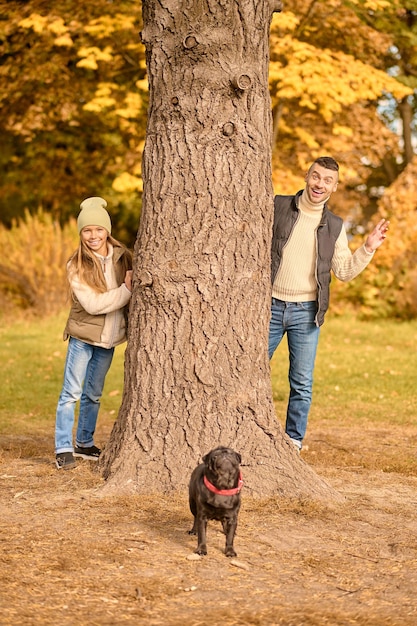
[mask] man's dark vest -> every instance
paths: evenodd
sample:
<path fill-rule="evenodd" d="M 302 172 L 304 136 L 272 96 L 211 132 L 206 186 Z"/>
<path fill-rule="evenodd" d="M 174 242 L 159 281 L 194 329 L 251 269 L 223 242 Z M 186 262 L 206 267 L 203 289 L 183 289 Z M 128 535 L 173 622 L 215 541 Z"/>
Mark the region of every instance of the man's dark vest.
<path fill-rule="evenodd" d="M 317 301 L 317 311 L 315 321 L 318 327 L 323 324 L 325 314 L 329 305 L 329 289 L 331 278 L 331 264 L 334 252 L 335 244 L 340 234 L 343 224 L 343 220 L 331 212 L 325 203 L 321 220 L 316 232 L 317 253 L 316 262 L 316 277 L 318 286 Z M 303 192 L 299 191 L 295 196 L 287 196 L 277 195 L 274 199 L 274 219 L 271 254 L 271 279 L 273 284 L 281 262 L 283 249 L 291 234 L 299 215 L 298 204 L 299 198 Z"/>

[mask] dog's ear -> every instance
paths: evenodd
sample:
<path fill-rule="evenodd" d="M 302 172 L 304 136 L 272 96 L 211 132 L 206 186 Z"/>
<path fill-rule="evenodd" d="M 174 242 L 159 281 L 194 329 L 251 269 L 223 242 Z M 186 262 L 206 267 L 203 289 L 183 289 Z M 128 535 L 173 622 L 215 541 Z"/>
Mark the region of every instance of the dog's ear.
<path fill-rule="evenodd" d="M 212 472 L 215 474 L 217 474 L 216 455 L 210 454 L 212 455 L 208 455 L 208 461 L 207 465 L 211 472 Z"/>
<path fill-rule="evenodd" d="M 216 462 L 216 455 L 212 453 L 214 452 L 212 450 L 203 457 L 203 461 L 208 469 L 211 471 L 215 473 L 216 469 L 216 465 L 215 460 Z"/>
<path fill-rule="evenodd" d="M 203 457 L 203 461 L 205 464 L 208 470 L 209 470 L 215 474 L 217 473 L 216 462 L 216 455 L 212 453 L 214 452 L 212 451 L 211 451 Z"/>

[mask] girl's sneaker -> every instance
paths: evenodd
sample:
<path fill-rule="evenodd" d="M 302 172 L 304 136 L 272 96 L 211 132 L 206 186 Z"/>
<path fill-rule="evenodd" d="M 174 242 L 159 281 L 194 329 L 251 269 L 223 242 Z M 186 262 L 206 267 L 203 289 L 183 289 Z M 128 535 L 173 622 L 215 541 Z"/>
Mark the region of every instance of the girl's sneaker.
<path fill-rule="evenodd" d="M 56 456 L 56 465 L 57 469 L 70 469 L 75 467 L 76 466 L 76 462 L 74 458 L 74 456 L 72 452 L 65 452 L 61 453 L 57 453 Z"/>
<path fill-rule="evenodd" d="M 75 447 L 74 452 L 74 456 L 88 460 L 97 461 L 102 451 L 97 447 L 93 445 L 94 446 L 88 447 Z"/>

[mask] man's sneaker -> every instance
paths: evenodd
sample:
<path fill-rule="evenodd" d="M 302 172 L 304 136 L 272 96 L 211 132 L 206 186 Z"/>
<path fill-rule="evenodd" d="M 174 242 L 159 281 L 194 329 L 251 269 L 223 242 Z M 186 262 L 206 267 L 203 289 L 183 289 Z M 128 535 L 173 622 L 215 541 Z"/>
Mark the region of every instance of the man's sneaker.
<path fill-rule="evenodd" d="M 56 453 L 56 465 L 57 469 L 71 469 L 76 466 L 76 462 L 74 456 L 72 452 L 65 452 L 61 453 Z"/>
<path fill-rule="evenodd" d="M 93 445 L 94 446 L 88 447 L 75 447 L 74 452 L 74 456 L 88 460 L 97 461 L 102 451 L 97 447 Z"/>
<path fill-rule="evenodd" d="M 290 438 L 290 440 L 294 446 L 297 452 L 300 453 L 302 448 L 302 443 L 299 441 L 292 438 Z"/>

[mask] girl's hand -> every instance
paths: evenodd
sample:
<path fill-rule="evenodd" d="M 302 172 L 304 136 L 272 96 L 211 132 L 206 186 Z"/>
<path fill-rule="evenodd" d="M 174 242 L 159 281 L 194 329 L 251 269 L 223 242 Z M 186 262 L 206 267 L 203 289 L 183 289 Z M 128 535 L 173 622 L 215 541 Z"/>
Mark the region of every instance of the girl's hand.
<path fill-rule="evenodd" d="M 125 275 L 125 279 L 124 280 L 125 284 L 129 291 L 132 291 L 132 270 L 128 270 Z"/>

